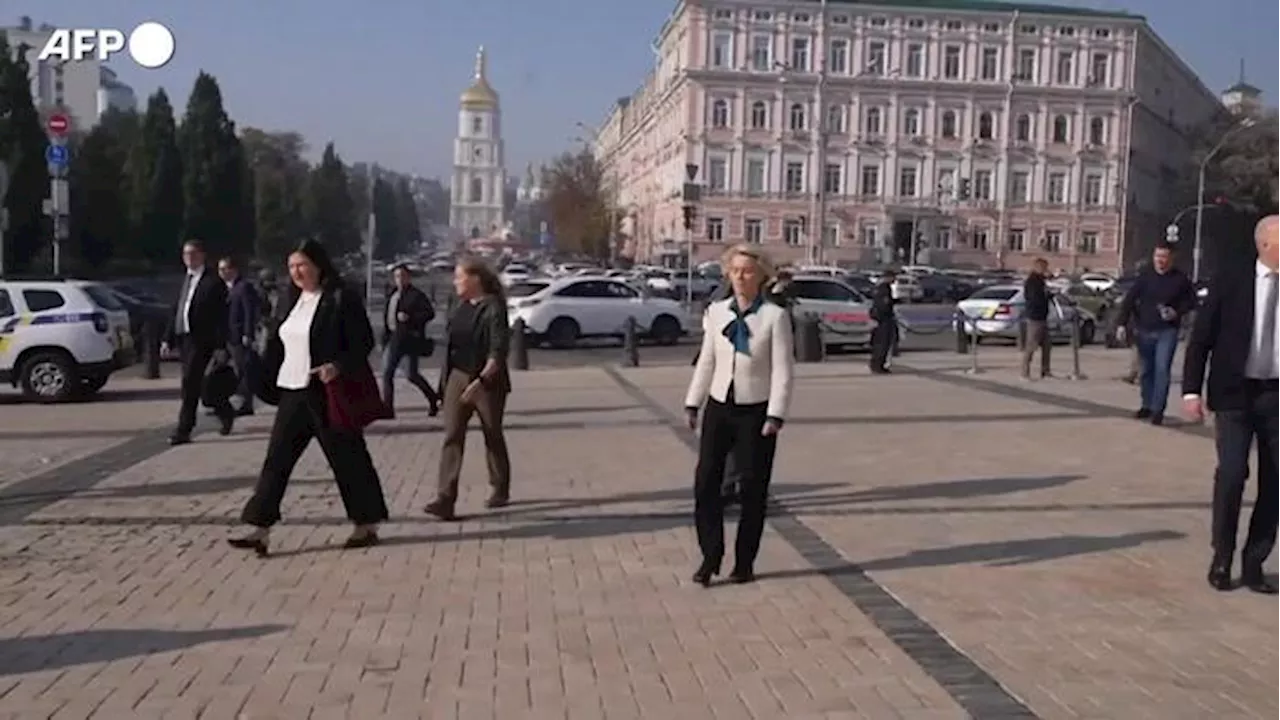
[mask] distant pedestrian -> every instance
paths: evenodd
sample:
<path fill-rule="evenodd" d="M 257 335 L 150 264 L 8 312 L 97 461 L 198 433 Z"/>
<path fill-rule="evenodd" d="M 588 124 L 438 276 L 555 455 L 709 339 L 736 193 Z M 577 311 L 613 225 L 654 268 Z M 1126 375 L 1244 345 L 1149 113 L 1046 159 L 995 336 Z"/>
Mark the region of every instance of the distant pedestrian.
<path fill-rule="evenodd" d="M 254 347 L 262 306 L 261 300 L 252 283 L 241 276 L 239 266 L 232 257 L 223 257 L 218 264 L 218 275 L 227 284 L 229 325 L 228 332 L 228 345 L 238 380 L 237 394 L 240 398 L 240 404 L 235 411 L 238 416 L 248 416 L 254 413 L 253 404 L 257 359 Z"/>
<path fill-rule="evenodd" d="M 419 358 L 431 355 L 434 343 L 427 333 L 427 325 L 435 318 L 435 311 L 428 296 L 415 286 L 410 268 L 405 264 L 398 264 L 392 272 L 394 282 L 388 294 L 383 321 L 382 341 L 384 352 L 383 383 L 382 387 L 383 401 L 394 414 L 394 380 L 397 369 L 403 363 L 407 364 L 407 378 L 423 395 L 429 405 L 428 416 L 437 416 L 439 409 L 439 396 L 419 371 Z"/>
<path fill-rule="evenodd" d="M 696 530 L 703 559 L 692 580 L 706 587 L 718 573 L 725 550 L 722 491 L 727 459 L 731 454 L 740 477 L 741 510 L 735 546 L 735 565 L 730 577 L 733 582 L 746 583 L 755 580 L 754 566 L 763 530 L 777 436 L 782 429 L 791 394 L 794 362 L 792 329 L 789 314 L 773 303 L 765 302 L 763 289 L 772 271 L 767 258 L 756 248 L 742 243 L 727 252 L 724 260 L 725 272 L 733 286 L 733 298 L 711 303 L 703 317 L 702 350 L 685 399 L 688 428 L 697 429 L 701 412 L 700 446 L 694 485 Z"/>
<path fill-rule="evenodd" d="M 1040 354 L 1040 378 L 1051 377 L 1051 340 L 1048 327 L 1048 319 L 1051 302 L 1046 279 L 1048 272 L 1048 262 L 1042 258 L 1038 258 L 1033 261 L 1031 269 L 1023 285 L 1023 345 L 1021 349 L 1020 376 L 1024 379 L 1030 379 L 1030 366 L 1033 355 L 1039 350 Z"/>
<path fill-rule="evenodd" d="M 871 332 L 869 368 L 873 374 L 886 374 L 891 372 L 888 363 L 891 355 L 897 329 L 896 300 L 893 294 L 893 285 L 897 274 L 892 270 L 888 270 L 881 274 L 871 293 L 870 317 L 876 323 Z"/>
<path fill-rule="evenodd" d="M 1124 329 L 1132 318 L 1135 330 L 1135 340 L 1141 362 L 1140 381 L 1140 406 L 1134 416 L 1139 419 L 1148 419 L 1154 426 L 1163 424 L 1171 375 L 1171 367 L 1178 343 L 1179 329 L 1185 316 L 1196 308 L 1196 294 L 1191 280 L 1173 264 L 1173 247 L 1162 241 L 1153 251 L 1151 266 L 1140 273 L 1122 301 L 1117 320 L 1117 333 L 1124 335 Z"/>
<path fill-rule="evenodd" d="M 1213 558 L 1206 579 L 1217 590 L 1232 589 L 1231 568 L 1236 545 L 1243 490 L 1249 474 L 1249 452 L 1255 441 L 1257 448 L 1256 496 L 1241 559 L 1243 585 L 1256 593 L 1277 594 L 1276 585 L 1264 576 L 1263 566 L 1275 545 L 1277 530 L 1278 423 L 1278 393 L 1280 330 L 1277 314 L 1280 255 L 1280 216 L 1270 215 L 1259 222 L 1254 232 L 1258 256 L 1251 267 L 1215 274 L 1203 307 L 1197 314 L 1185 354 L 1182 385 L 1184 411 L 1192 420 L 1203 420 L 1205 408 L 1201 395 L 1208 369 L 1207 408 L 1215 414 L 1217 468 L 1215 472 L 1212 517 Z"/>

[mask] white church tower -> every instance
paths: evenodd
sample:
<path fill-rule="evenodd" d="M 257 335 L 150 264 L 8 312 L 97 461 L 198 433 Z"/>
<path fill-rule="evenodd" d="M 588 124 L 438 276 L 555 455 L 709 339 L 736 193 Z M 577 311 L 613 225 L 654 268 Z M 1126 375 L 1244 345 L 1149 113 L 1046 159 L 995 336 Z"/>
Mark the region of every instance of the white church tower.
<path fill-rule="evenodd" d="M 505 227 L 504 198 L 505 179 L 503 143 L 501 137 L 501 116 L 498 96 L 487 80 L 485 51 L 482 46 L 477 52 L 473 84 L 461 95 L 458 130 L 454 151 L 454 168 L 451 186 L 450 226 L 470 238 L 494 236 Z"/>

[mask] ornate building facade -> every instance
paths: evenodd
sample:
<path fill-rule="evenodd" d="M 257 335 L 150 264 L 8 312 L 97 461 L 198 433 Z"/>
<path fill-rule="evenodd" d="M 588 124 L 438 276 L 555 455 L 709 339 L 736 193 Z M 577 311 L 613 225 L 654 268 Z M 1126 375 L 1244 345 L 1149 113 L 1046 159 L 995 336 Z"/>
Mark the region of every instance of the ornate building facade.
<path fill-rule="evenodd" d="M 1192 134 L 1223 109 L 1221 103 L 1139 16 L 1077 8 L 980 2 L 821 2 L 737 0 L 680 0 L 655 40 L 656 67 L 638 91 L 615 106 L 596 137 L 595 153 L 617 185 L 639 261 L 685 254 L 691 241 L 696 261 L 716 258 L 727 243 L 762 243 L 783 261 L 865 263 L 890 261 L 1019 266 L 1045 255 L 1056 268 L 1114 268 L 1146 251 L 1173 215 L 1179 181 L 1191 153 Z M 686 164 L 696 165 L 703 193 L 693 231 L 683 230 L 680 194 Z"/>
<path fill-rule="evenodd" d="M 461 94 L 457 136 L 454 142 L 454 164 L 450 192 L 450 226 L 471 238 L 490 237 L 501 233 L 505 227 L 505 198 L 506 182 L 499 96 L 488 82 L 485 51 L 482 47 L 477 51 L 473 84 Z"/>

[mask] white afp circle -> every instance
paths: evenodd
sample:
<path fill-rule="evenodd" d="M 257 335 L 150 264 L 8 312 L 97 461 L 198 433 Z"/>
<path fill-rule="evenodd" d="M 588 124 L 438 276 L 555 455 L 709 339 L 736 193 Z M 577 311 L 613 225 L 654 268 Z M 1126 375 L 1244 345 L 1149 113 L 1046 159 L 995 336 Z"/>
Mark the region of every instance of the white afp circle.
<path fill-rule="evenodd" d="M 154 21 L 148 21 L 138 25 L 129 35 L 128 46 L 129 53 L 137 64 L 145 68 L 154 69 L 162 67 L 172 59 L 175 49 L 174 35 L 165 25 Z"/>

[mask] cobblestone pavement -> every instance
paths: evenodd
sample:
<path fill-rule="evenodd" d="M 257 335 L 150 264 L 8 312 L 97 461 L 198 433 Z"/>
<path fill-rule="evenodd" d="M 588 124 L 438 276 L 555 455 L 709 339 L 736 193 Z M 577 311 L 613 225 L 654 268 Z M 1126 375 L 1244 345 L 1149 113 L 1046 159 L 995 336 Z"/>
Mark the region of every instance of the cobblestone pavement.
<path fill-rule="evenodd" d="M 517 502 L 501 512 L 484 511 L 483 455 L 474 449 L 467 459 L 459 524 L 430 523 L 420 512 L 433 486 L 440 434 L 411 387 L 400 388 L 401 419 L 374 426 L 369 441 L 395 515 L 378 549 L 340 551 L 347 526 L 322 458 L 314 447 L 301 462 L 267 561 L 230 551 L 224 544 L 262 458 L 270 415 L 251 417 L 230 437 L 203 436 L 193 445 L 169 448 L 123 437 L 90 475 L 58 476 L 56 463 L 77 473 L 77 460 L 44 462 L 52 494 L 33 489 L 31 471 L 0 467 L 0 718 L 869 718 L 1251 718 L 1277 715 L 1277 603 L 1245 592 L 1215 593 L 1203 583 L 1212 445 L 1200 436 L 1137 424 L 1094 396 L 1123 386 L 1112 380 L 1019 382 L 991 356 L 989 372 L 970 378 L 934 357 L 894 376 L 874 378 L 851 362 L 804 367 L 777 464 L 774 511 L 754 585 L 695 588 L 686 578 L 696 563 L 688 491 L 693 460 L 686 436 L 669 426 L 687 383 L 688 368 L 580 369 L 519 374 L 509 416 Z M 69 427 L 158 436 L 172 419 L 173 400 L 120 400 L 50 409 L 0 405 L 0 428 L 27 428 L 35 445 Z"/>

